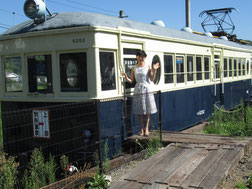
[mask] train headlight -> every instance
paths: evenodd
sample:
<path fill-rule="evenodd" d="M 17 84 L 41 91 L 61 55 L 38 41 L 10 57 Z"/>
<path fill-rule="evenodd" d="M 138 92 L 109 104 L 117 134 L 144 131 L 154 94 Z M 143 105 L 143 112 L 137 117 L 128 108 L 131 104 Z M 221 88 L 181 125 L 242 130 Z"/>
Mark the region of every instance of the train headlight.
<path fill-rule="evenodd" d="M 37 19 L 41 18 L 45 16 L 46 6 L 44 1 L 42 0 L 26 0 L 25 4 L 24 5 L 24 12 L 26 16 L 32 19 Z"/>

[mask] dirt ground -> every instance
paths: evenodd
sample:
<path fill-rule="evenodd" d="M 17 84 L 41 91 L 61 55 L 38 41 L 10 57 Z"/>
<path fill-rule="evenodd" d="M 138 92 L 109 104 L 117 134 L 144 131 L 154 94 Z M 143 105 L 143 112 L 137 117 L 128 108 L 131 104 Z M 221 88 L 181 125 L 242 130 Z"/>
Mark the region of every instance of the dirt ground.
<path fill-rule="evenodd" d="M 248 177 L 252 172 L 252 149 L 250 149 L 248 153 L 239 161 L 237 165 L 232 168 L 229 172 L 229 173 L 219 186 L 218 188 L 221 189 L 229 189 L 236 188 L 237 183 L 242 182 L 246 185 L 246 181 Z"/>

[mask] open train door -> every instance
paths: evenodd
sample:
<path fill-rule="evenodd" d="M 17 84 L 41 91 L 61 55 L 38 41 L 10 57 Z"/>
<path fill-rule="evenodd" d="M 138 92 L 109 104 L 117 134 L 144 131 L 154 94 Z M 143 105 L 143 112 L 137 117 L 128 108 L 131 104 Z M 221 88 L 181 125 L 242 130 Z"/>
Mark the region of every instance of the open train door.
<path fill-rule="evenodd" d="M 122 89 L 122 93 L 124 97 L 124 105 L 123 110 L 124 114 L 123 125 L 122 131 L 123 129 L 123 137 L 121 138 L 124 138 L 131 135 L 136 132 L 136 126 L 134 125 L 136 122 L 131 111 L 132 111 L 132 107 L 131 94 L 133 94 L 134 88 L 134 87 L 136 83 L 134 82 L 131 84 L 126 82 L 126 80 L 122 80 L 123 82 Z M 144 43 L 138 42 L 140 43 L 128 41 L 121 41 L 120 46 L 120 71 L 125 73 L 130 77 L 133 66 L 137 64 L 136 53 L 139 49 L 140 50 L 144 49 Z"/>
<path fill-rule="evenodd" d="M 213 72 L 214 90 L 214 103 L 220 106 L 224 105 L 224 90 L 223 73 L 223 64 L 222 59 L 223 61 L 222 54 L 222 50 L 220 49 L 214 49 L 213 52 Z"/>

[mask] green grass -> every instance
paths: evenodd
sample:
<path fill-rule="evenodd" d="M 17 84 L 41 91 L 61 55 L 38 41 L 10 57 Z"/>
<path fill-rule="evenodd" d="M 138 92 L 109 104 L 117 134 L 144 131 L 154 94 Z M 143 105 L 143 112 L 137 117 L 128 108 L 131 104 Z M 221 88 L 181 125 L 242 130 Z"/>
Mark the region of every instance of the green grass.
<path fill-rule="evenodd" d="M 208 134 L 230 135 L 235 136 L 252 136 L 252 107 L 247 105 L 245 110 L 244 106 L 242 102 L 240 109 L 238 110 L 240 111 L 233 111 L 232 113 L 228 113 L 223 110 L 215 110 L 212 117 L 210 118 L 209 122 L 210 124 L 206 127 L 204 132 Z"/>

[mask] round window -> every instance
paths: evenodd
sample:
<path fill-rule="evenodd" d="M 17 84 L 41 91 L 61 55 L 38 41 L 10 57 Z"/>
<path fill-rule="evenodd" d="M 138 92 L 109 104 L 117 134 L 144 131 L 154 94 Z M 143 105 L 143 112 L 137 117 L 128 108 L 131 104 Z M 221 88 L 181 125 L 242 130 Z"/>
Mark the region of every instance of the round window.
<path fill-rule="evenodd" d="M 161 71 L 160 66 L 157 70 L 156 75 L 153 82 L 155 82 L 153 83 L 157 85 L 158 84 L 158 82 L 159 84 Z M 160 59 L 158 55 L 155 55 L 152 60 L 152 68 L 154 64 L 159 63 L 160 65 Z"/>

